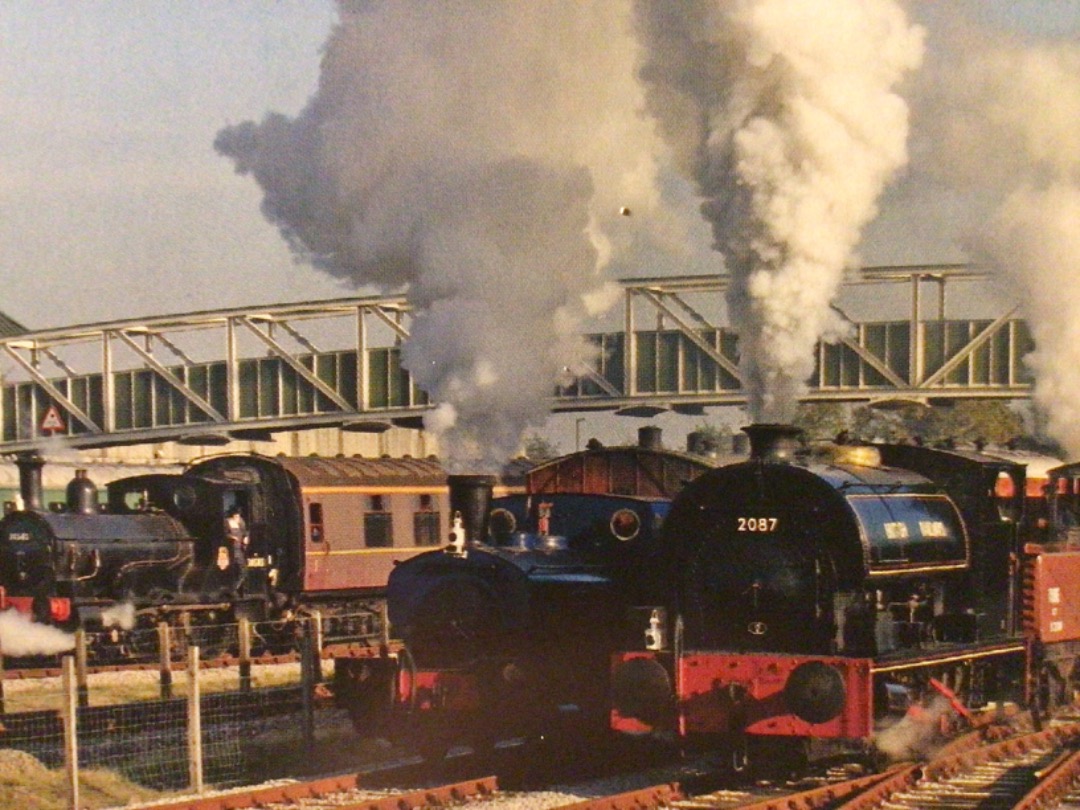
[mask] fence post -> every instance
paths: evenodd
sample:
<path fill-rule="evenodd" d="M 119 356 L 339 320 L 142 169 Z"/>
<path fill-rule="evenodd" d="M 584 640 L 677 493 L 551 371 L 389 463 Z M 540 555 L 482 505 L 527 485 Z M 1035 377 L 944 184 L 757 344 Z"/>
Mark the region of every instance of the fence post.
<path fill-rule="evenodd" d="M 302 734 L 306 752 L 310 753 L 314 746 L 314 692 L 317 682 L 314 676 L 314 636 L 311 618 L 302 624 L 301 657 Z"/>
<path fill-rule="evenodd" d="M 77 686 L 77 698 L 79 707 L 85 707 L 89 706 L 88 679 L 88 656 L 86 631 L 80 627 L 75 634 L 75 671 Z"/>
<path fill-rule="evenodd" d="M 72 656 L 66 654 L 62 660 L 62 718 L 64 733 L 64 750 L 65 770 L 69 785 L 70 805 L 71 810 L 79 810 L 80 805 L 77 729 L 77 688 L 75 668 L 75 662 Z"/>
<path fill-rule="evenodd" d="M 379 605 L 380 631 L 380 644 L 384 653 L 389 650 L 390 638 L 390 624 L 388 616 L 388 611 L 387 602 L 384 598 Z"/>
<path fill-rule="evenodd" d="M 6 678 L 4 667 L 4 657 L 2 648 L 0 648 L 0 715 L 5 714 L 4 695 L 4 682 Z"/>
<path fill-rule="evenodd" d="M 312 615 L 312 619 L 314 632 L 313 647 L 313 671 L 314 685 L 318 685 L 323 680 L 322 671 L 322 653 L 325 641 L 324 636 L 323 618 L 320 610 L 315 610 Z"/>
<path fill-rule="evenodd" d="M 241 617 L 238 624 L 239 642 L 239 687 L 242 692 L 251 692 L 252 685 L 251 674 L 252 666 L 251 655 L 252 637 L 250 620 L 246 617 Z"/>
<path fill-rule="evenodd" d="M 190 785 L 194 791 L 201 794 L 204 790 L 203 755 L 201 721 L 201 697 L 199 659 L 199 647 L 193 645 L 188 648 L 187 664 L 188 682 L 188 740 Z"/>
<path fill-rule="evenodd" d="M 172 689 L 171 648 L 171 636 L 170 627 L 167 622 L 159 622 L 158 627 L 159 661 L 160 681 L 160 693 L 162 701 L 171 699 L 173 694 Z"/>

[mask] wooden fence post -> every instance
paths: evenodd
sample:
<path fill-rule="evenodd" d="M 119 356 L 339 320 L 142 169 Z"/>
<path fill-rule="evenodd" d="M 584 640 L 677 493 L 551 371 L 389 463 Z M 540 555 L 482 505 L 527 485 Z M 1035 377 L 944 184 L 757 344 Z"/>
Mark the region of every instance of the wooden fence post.
<path fill-rule="evenodd" d="M 79 707 L 85 707 L 89 705 L 88 676 L 88 656 L 86 631 L 80 627 L 75 633 L 75 671 L 77 686 L 77 697 Z"/>
<path fill-rule="evenodd" d="M 240 617 L 238 626 L 239 640 L 239 687 L 242 692 L 251 692 L 252 684 L 251 676 L 252 666 L 251 655 L 252 637 L 250 620 L 246 617 Z"/>
<path fill-rule="evenodd" d="M 302 624 L 301 658 L 302 733 L 306 752 L 310 753 L 314 746 L 314 692 L 317 682 L 314 675 L 316 653 L 314 649 L 315 636 L 313 630 L 311 618 Z"/>
<path fill-rule="evenodd" d="M 64 751 L 65 769 L 69 787 L 70 805 L 71 810 L 80 810 L 79 771 L 77 729 L 77 683 L 74 658 L 66 654 L 62 660 L 62 682 L 63 692 L 61 712 L 64 732 Z"/>
<path fill-rule="evenodd" d="M 158 635 L 160 671 L 160 693 L 162 701 L 171 699 L 173 694 L 172 689 L 171 648 L 171 638 L 170 627 L 167 622 L 159 622 L 158 627 Z"/>
<path fill-rule="evenodd" d="M 2 648 L 0 648 L 0 715 L 5 714 L 4 695 L 4 682 L 6 678 L 4 667 L 4 657 Z"/>
<path fill-rule="evenodd" d="M 188 648 L 187 664 L 188 682 L 188 740 L 190 785 L 194 791 L 201 794 L 204 790 L 203 755 L 201 721 L 201 698 L 199 659 L 199 647 L 193 645 Z"/>

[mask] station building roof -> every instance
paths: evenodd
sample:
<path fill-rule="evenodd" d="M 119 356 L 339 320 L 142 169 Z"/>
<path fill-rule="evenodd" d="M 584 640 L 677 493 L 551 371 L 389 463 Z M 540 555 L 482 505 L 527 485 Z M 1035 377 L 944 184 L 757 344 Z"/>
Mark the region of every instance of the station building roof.
<path fill-rule="evenodd" d="M 12 337 L 24 334 L 28 331 L 25 327 L 1 311 L 0 312 L 0 338 L 7 337 Z"/>

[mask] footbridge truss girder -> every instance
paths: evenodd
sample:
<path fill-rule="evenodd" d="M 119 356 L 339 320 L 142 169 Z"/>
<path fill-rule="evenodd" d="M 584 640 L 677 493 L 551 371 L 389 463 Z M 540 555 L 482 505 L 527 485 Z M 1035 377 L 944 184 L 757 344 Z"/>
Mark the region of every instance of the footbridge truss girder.
<path fill-rule="evenodd" d="M 1 339 L 0 453 L 33 449 L 49 436 L 60 436 L 69 446 L 87 448 L 174 440 L 202 444 L 268 437 L 272 432 L 327 426 L 374 433 L 395 425 L 418 428 L 430 402 L 401 365 L 401 343 L 408 338 L 412 312 L 404 296 L 381 296 L 240 308 L 101 323 L 32 332 Z M 978 279 L 982 275 L 964 266 L 866 268 L 851 280 L 853 284 L 910 284 L 910 310 L 905 318 L 859 321 L 847 318 L 848 332 L 834 342 L 819 342 L 804 401 L 951 400 L 966 398 L 1027 398 L 1033 383 L 1022 358 L 1034 348 L 1030 332 L 1013 308 L 988 318 L 957 320 L 944 317 L 947 284 Z M 570 371 L 571 382 L 553 389 L 552 411 L 609 411 L 642 416 L 669 410 L 699 414 L 708 405 L 742 405 L 746 398 L 740 377 L 737 333 L 721 324 L 726 277 L 720 275 L 623 280 L 622 324 L 587 336 L 596 349 L 592 362 Z M 927 283 L 938 287 L 937 317 L 923 315 L 921 297 Z"/>

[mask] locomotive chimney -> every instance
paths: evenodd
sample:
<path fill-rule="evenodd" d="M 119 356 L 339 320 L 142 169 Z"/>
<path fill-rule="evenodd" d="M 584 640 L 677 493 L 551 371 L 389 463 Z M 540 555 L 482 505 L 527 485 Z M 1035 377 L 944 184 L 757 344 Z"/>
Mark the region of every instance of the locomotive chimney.
<path fill-rule="evenodd" d="M 489 512 L 496 477 L 489 475 L 477 475 L 457 474 L 448 476 L 449 497 L 451 514 L 460 513 L 466 533 L 466 543 L 471 545 L 484 542 L 487 536 Z"/>
<path fill-rule="evenodd" d="M 742 429 L 750 439 L 750 459 L 772 462 L 791 462 L 800 446 L 799 438 L 803 431 L 794 425 L 764 423 L 750 425 Z"/>
<path fill-rule="evenodd" d="M 638 433 L 638 445 L 642 449 L 658 451 L 663 449 L 662 438 L 662 428 L 655 426 L 640 427 Z"/>
<path fill-rule="evenodd" d="M 86 469 L 77 469 L 75 476 L 66 487 L 66 498 L 68 511 L 75 514 L 89 515 L 98 513 L 98 491 L 96 486 L 88 476 Z"/>
<path fill-rule="evenodd" d="M 712 458 L 716 458 L 719 454 L 719 448 L 714 437 L 700 431 L 694 431 L 687 434 L 687 453 Z"/>
<path fill-rule="evenodd" d="M 34 511 L 44 511 L 44 501 L 42 477 L 42 468 L 45 462 L 43 458 L 35 452 L 19 453 L 15 461 L 19 471 L 20 485 L 20 492 L 23 502 L 23 509 Z"/>

